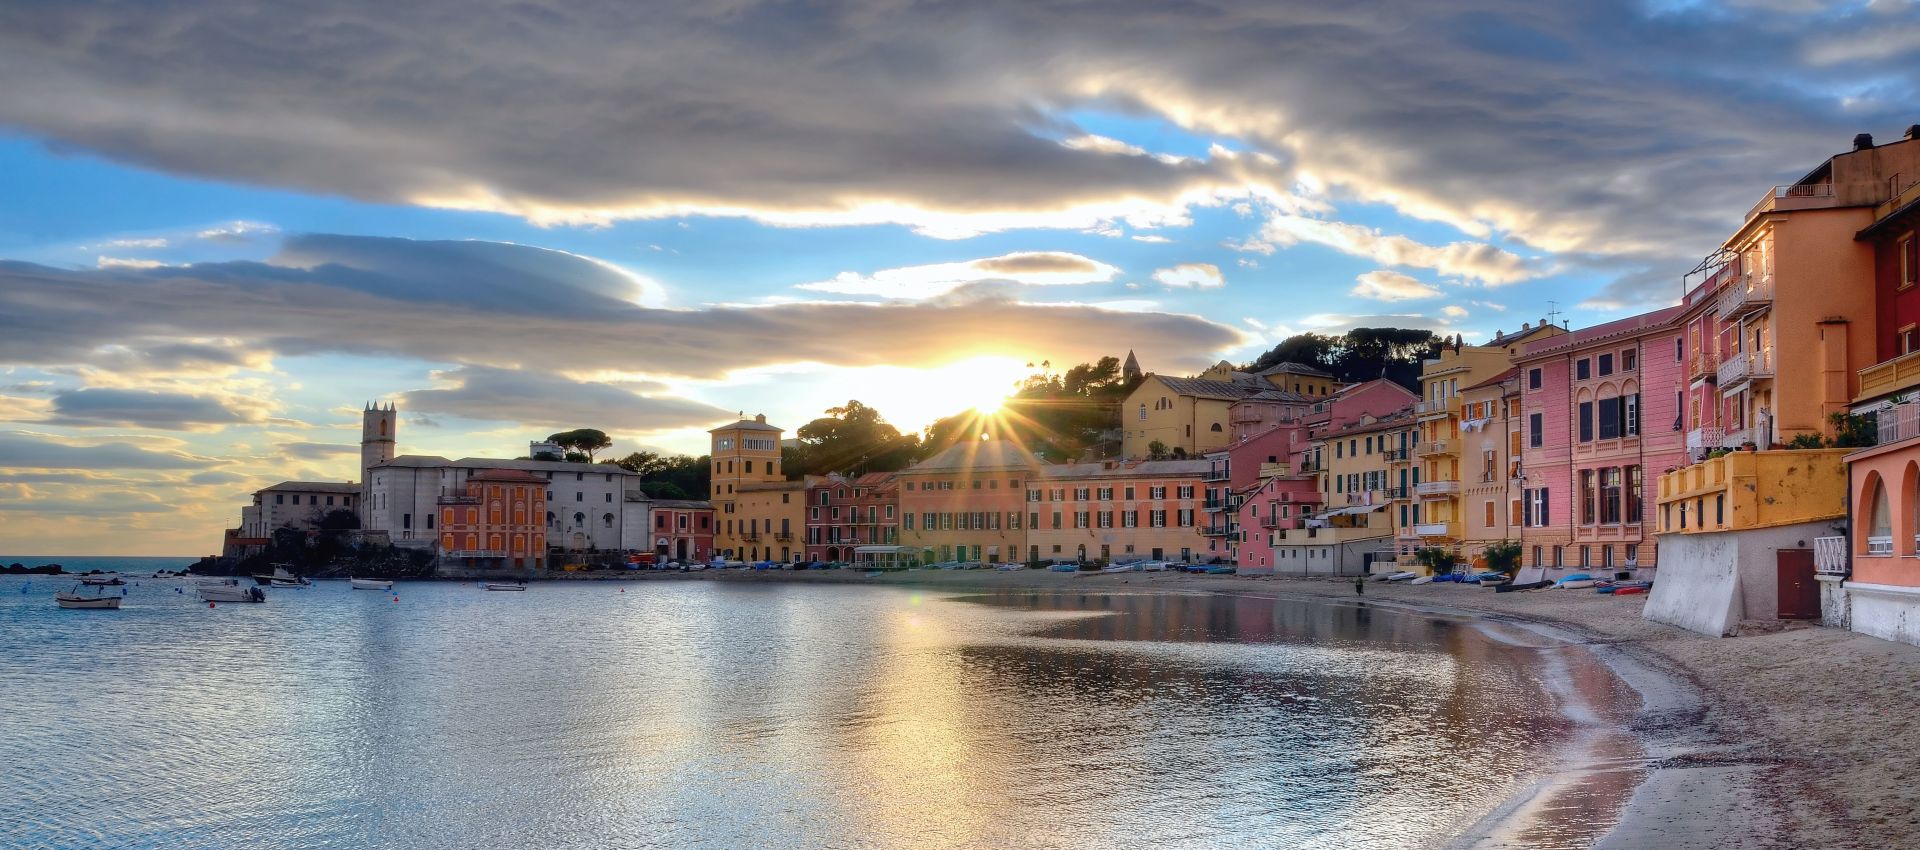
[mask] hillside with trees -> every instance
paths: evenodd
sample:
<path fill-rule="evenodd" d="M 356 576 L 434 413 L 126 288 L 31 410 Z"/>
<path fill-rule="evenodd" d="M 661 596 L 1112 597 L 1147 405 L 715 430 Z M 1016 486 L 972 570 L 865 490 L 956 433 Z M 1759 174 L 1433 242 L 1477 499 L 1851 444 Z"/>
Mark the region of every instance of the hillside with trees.
<path fill-rule="evenodd" d="M 1072 461 L 1117 440 L 1119 406 L 1140 381 L 1126 379 L 1120 358 L 1107 355 L 1092 363 L 1082 363 L 1056 373 L 1048 361 L 1027 365 L 1038 370 L 1026 377 L 997 413 L 986 415 L 968 410 L 938 420 L 927 427 L 921 450 L 922 456 L 930 456 L 963 440 L 978 439 L 982 433 L 1019 442 L 1052 462 Z"/>
<path fill-rule="evenodd" d="M 1257 372 L 1287 362 L 1311 365 L 1328 371 L 1344 382 L 1354 383 L 1385 377 L 1418 393 L 1422 358 L 1432 357 L 1446 339 L 1426 330 L 1395 328 L 1355 328 L 1343 334 L 1335 335 L 1312 333 L 1298 334 L 1287 338 L 1246 366 L 1245 370 Z"/>

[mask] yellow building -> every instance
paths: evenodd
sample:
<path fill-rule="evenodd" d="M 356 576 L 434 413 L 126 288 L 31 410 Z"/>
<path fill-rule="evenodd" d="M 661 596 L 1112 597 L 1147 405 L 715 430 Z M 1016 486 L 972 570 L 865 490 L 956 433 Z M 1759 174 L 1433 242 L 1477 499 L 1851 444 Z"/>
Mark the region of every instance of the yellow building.
<path fill-rule="evenodd" d="M 711 430 L 710 500 L 714 506 L 716 525 L 714 551 L 734 560 L 798 560 L 805 550 L 801 540 L 805 527 L 805 482 L 786 480 L 781 470 L 781 428 L 767 424 L 764 414 Z"/>
<path fill-rule="evenodd" d="M 1231 409 L 1235 402 L 1257 395 L 1279 402 L 1307 404 L 1330 397 L 1340 385 L 1332 375 L 1313 367 L 1285 362 L 1257 373 L 1240 372 L 1224 361 L 1190 379 L 1148 374 L 1122 405 L 1123 457 L 1136 459 L 1148 457 L 1150 445 L 1158 441 L 1175 457 L 1197 457 L 1235 443 Z"/>
<path fill-rule="evenodd" d="M 1464 484 L 1470 469 L 1477 478 L 1485 461 L 1481 440 L 1463 440 L 1467 419 L 1463 391 L 1502 375 L 1510 369 L 1510 359 L 1522 343 L 1563 335 L 1565 329 L 1543 322 L 1512 334 L 1498 334 L 1484 346 L 1466 346 L 1457 341 L 1441 347 L 1438 356 L 1422 362 L 1422 400 L 1413 409 L 1421 430 L 1415 456 L 1418 477 L 1412 492 L 1418 518 L 1413 521 L 1413 531 L 1423 546 L 1445 548 L 1463 555 L 1470 509 L 1480 509 L 1484 498 L 1470 503 L 1464 499 Z"/>
<path fill-rule="evenodd" d="M 1520 411 L 1520 370 L 1511 368 L 1502 374 L 1463 390 L 1459 461 L 1463 468 L 1461 487 L 1463 558 L 1473 563 L 1488 545 L 1506 541 L 1519 541 L 1523 525 L 1519 463 L 1524 424 Z"/>

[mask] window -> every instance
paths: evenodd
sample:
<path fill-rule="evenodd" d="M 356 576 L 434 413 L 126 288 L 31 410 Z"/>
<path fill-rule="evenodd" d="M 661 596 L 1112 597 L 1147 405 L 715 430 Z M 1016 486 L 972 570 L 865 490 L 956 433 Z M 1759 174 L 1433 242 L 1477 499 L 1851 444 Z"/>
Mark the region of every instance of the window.
<path fill-rule="evenodd" d="M 1113 488 L 1109 487 L 1102 487 L 1097 489 L 1097 499 L 1104 501 L 1110 501 L 1113 497 Z"/>
<path fill-rule="evenodd" d="M 1483 525 L 1490 528 L 1496 525 L 1496 510 L 1494 501 L 1488 500 L 1483 503 L 1484 509 L 1484 514 Z"/>
<path fill-rule="evenodd" d="M 1595 488 L 1595 471 L 1590 469 L 1580 471 L 1579 480 L 1581 507 L 1581 524 L 1590 525 L 1595 522 L 1597 492 Z"/>
<path fill-rule="evenodd" d="M 1531 368 L 1528 373 L 1528 388 L 1531 390 L 1537 390 L 1542 388 L 1542 370 L 1539 368 Z"/>
<path fill-rule="evenodd" d="M 1600 522 L 1604 524 L 1620 524 L 1622 517 L 1622 470 L 1618 467 L 1609 467 L 1600 471 Z"/>
<path fill-rule="evenodd" d="M 1051 515 L 1051 528 L 1057 530 L 1062 528 L 1062 513 L 1058 511 L 1054 511 Z"/>
<path fill-rule="evenodd" d="M 1625 544 L 1625 548 L 1624 556 L 1628 565 L 1637 566 L 1638 557 L 1638 545 L 1629 543 L 1631 544 Z"/>
<path fill-rule="evenodd" d="M 1138 415 L 1138 419 L 1142 421 L 1146 420 L 1148 417 L 1148 413 L 1146 405 L 1144 403 L 1139 406 Z"/>
<path fill-rule="evenodd" d="M 1583 358 L 1575 362 L 1575 374 L 1576 380 L 1585 380 L 1591 377 L 1591 360 Z"/>
<path fill-rule="evenodd" d="M 1898 259 L 1899 279 L 1898 288 L 1905 289 L 1915 285 L 1917 276 L 1920 276 L 1920 254 L 1916 254 L 1916 238 L 1912 233 L 1900 240 L 1898 247 Z"/>
<path fill-rule="evenodd" d="M 1636 465 L 1625 467 L 1625 508 L 1626 522 L 1633 525 L 1643 521 L 1642 468 Z M 1628 556 L 1630 561 L 1635 557 L 1630 548 Z"/>
<path fill-rule="evenodd" d="M 584 501 L 584 491 L 576 491 L 576 502 L 580 502 Z"/>
<path fill-rule="evenodd" d="M 1131 501 L 1135 500 L 1135 488 L 1132 486 L 1128 486 L 1123 489 L 1123 496 L 1124 500 Z"/>
<path fill-rule="evenodd" d="M 1639 393 L 1628 396 L 1623 396 L 1623 417 L 1622 432 L 1623 436 L 1636 436 L 1640 433 L 1639 410 Z"/>
<path fill-rule="evenodd" d="M 1027 502 L 1038 502 L 1042 500 L 1042 491 L 1038 489 L 1029 489 L 1027 492 Z"/>
<path fill-rule="evenodd" d="M 1601 398 L 1598 403 L 1598 437 L 1603 440 L 1620 438 L 1622 430 L 1622 412 L 1623 408 L 1620 398 Z"/>
<path fill-rule="evenodd" d="M 1074 528 L 1082 529 L 1090 527 L 1090 513 L 1085 511 L 1080 511 L 1074 513 Z"/>
<path fill-rule="evenodd" d="M 1684 361 L 1684 339 L 1676 338 L 1674 343 L 1675 347 L 1675 362 L 1680 362 Z"/>
<path fill-rule="evenodd" d="M 1612 375 L 1613 371 L 1613 364 L 1614 356 L 1610 353 L 1598 355 L 1597 363 L 1598 374 L 1602 376 Z"/>
<path fill-rule="evenodd" d="M 1152 500 L 1164 500 L 1166 497 L 1166 488 L 1163 486 L 1149 487 L 1149 494 L 1148 498 Z"/>
<path fill-rule="evenodd" d="M 1543 413 L 1531 413 L 1528 422 L 1529 443 L 1530 447 L 1539 448 L 1543 446 Z"/>
<path fill-rule="evenodd" d="M 275 494 L 275 505 L 281 505 L 285 503 L 284 498 L 285 500 L 284 494 Z"/>
<path fill-rule="evenodd" d="M 610 504 L 613 500 L 613 494 L 609 492 L 609 493 L 604 494 L 604 501 Z"/>
<path fill-rule="evenodd" d="M 1620 370 L 1623 372 L 1630 372 L 1635 370 L 1637 365 L 1637 349 L 1625 349 L 1620 354 Z"/>

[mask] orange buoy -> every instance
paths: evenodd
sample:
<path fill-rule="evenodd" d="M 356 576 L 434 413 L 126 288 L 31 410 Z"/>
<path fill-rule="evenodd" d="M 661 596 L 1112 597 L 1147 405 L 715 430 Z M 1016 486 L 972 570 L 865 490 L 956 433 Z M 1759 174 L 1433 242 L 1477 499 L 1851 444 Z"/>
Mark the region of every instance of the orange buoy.
<path fill-rule="evenodd" d="M 210 608 L 214 608 L 216 607 L 216 603 L 211 601 L 209 601 L 208 606 Z"/>

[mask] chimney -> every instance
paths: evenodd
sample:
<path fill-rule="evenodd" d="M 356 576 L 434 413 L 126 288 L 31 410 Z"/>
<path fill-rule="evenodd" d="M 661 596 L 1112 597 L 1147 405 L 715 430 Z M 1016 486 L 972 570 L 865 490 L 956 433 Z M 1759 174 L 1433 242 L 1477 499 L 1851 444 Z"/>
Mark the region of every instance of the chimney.
<path fill-rule="evenodd" d="M 1920 139 L 1920 124 L 1913 124 L 1908 127 L 1905 132 L 1903 138 L 1907 140 L 1913 140 Z"/>
<path fill-rule="evenodd" d="M 1853 142 L 1853 150 L 1858 151 L 1870 149 L 1874 146 L 1872 135 L 1868 133 L 1860 133 L 1855 136 Z"/>
<path fill-rule="evenodd" d="M 767 420 L 765 414 L 757 414 L 755 418 L 756 423 L 765 424 Z"/>
<path fill-rule="evenodd" d="M 1523 322 L 1522 331 L 1523 334 L 1531 330 L 1531 323 Z"/>

